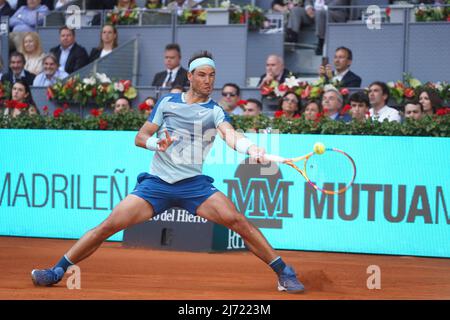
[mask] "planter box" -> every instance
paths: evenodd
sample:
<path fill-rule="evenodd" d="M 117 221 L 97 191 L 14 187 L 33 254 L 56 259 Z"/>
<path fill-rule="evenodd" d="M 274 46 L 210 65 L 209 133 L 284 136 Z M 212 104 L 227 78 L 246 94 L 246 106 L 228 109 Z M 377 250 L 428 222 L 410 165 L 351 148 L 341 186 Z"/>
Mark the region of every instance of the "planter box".
<path fill-rule="evenodd" d="M 207 12 L 206 25 L 228 25 L 229 23 L 229 13 L 227 9 L 217 8 L 210 8 L 212 9 L 207 9 Z"/>

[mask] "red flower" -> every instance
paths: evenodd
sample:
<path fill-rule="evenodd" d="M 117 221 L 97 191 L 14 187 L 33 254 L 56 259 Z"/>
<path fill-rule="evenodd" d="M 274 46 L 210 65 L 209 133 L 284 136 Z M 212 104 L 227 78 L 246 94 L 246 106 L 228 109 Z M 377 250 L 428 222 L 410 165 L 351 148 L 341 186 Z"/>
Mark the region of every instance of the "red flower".
<path fill-rule="evenodd" d="M 447 18 L 447 22 L 450 22 L 450 14 Z"/>
<path fill-rule="evenodd" d="M 247 100 L 239 100 L 237 103 L 238 106 L 241 106 L 246 104 L 247 102 Z"/>
<path fill-rule="evenodd" d="M 269 95 L 273 90 L 273 88 L 268 86 L 263 86 L 260 91 L 263 96 Z"/>
<path fill-rule="evenodd" d="M 311 86 L 309 85 L 302 91 L 301 96 L 302 99 L 307 99 L 309 97 L 311 90 Z"/>
<path fill-rule="evenodd" d="M 69 108 L 69 104 L 68 103 L 64 103 L 62 106 L 63 109 L 66 110 Z"/>
<path fill-rule="evenodd" d="M 242 13 L 239 19 L 239 23 L 241 24 L 245 23 L 245 15 L 243 14 Z"/>
<path fill-rule="evenodd" d="M 108 125 L 108 122 L 106 120 L 102 119 L 100 119 L 99 122 L 99 128 L 102 130 L 106 130 Z"/>
<path fill-rule="evenodd" d="M 342 115 L 348 113 L 351 109 L 351 105 L 347 104 L 342 108 L 341 113 Z"/>
<path fill-rule="evenodd" d="M 51 87 L 49 87 L 47 91 L 47 96 L 48 100 L 50 100 L 54 98 L 54 93 Z"/>
<path fill-rule="evenodd" d="M 131 81 L 129 80 L 120 80 L 120 84 L 121 82 L 124 87 L 124 90 L 125 92 L 129 90 L 128 89 L 131 87 Z"/>
<path fill-rule="evenodd" d="M 289 89 L 288 88 L 285 84 L 281 84 L 278 86 L 278 90 L 281 92 L 285 92 Z"/>
<path fill-rule="evenodd" d="M 347 88 L 344 88 L 340 89 L 340 91 L 341 95 L 345 96 L 349 94 L 349 90 Z"/>
<path fill-rule="evenodd" d="M 391 8 L 389 7 L 388 6 L 385 10 L 387 16 L 390 17 L 391 12 Z"/>
<path fill-rule="evenodd" d="M 44 112 L 48 112 L 49 107 L 46 105 L 43 107 L 43 110 Z"/>
<path fill-rule="evenodd" d="M 60 107 L 58 108 L 56 108 L 53 113 L 53 117 L 56 118 L 57 118 L 62 114 L 64 113 L 64 109 Z"/>
<path fill-rule="evenodd" d="M 16 105 L 16 101 L 12 100 L 7 100 L 5 103 L 5 107 L 10 109 L 14 109 Z"/>
<path fill-rule="evenodd" d="M 141 111 L 148 111 L 150 110 L 150 106 L 146 103 L 144 102 L 140 104 L 139 103 L 138 110 Z"/>
<path fill-rule="evenodd" d="M 404 92 L 405 97 L 410 98 L 414 97 L 415 93 L 414 94 L 414 89 L 410 88 L 406 88 Z"/>
<path fill-rule="evenodd" d="M 92 90 L 92 96 L 94 99 L 97 95 L 97 90 L 95 86 Z"/>
<path fill-rule="evenodd" d="M 97 117 L 102 113 L 98 110 L 100 109 L 91 109 L 90 112 L 91 115 L 95 117 Z"/>
<path fill-rule="evenodd" d="M 436 115 L 441 116 L 443 116 L 449 113 L 450 113 L 450 108 L 441 108 L 436 111 Z"/>
<path fill-rule="evenodd" d="M 24 109 L 28 107 L 28 104 L 27 103 L 17 102 L 16 101 L 15 108 L 18 109 Z"/>

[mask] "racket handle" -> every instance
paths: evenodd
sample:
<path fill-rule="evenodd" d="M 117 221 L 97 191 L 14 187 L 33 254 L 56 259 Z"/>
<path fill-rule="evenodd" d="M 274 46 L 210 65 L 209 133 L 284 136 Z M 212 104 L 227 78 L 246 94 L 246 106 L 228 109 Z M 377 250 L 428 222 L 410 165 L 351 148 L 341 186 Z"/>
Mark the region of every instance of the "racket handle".
<path fill-rule="evenodd" d="M 280 156 L 276 155 L 269 154 L 265 154 L 264 157 L 265 160 L 275 162 L 282 162 L 286 161 L 286 159 Z"/>

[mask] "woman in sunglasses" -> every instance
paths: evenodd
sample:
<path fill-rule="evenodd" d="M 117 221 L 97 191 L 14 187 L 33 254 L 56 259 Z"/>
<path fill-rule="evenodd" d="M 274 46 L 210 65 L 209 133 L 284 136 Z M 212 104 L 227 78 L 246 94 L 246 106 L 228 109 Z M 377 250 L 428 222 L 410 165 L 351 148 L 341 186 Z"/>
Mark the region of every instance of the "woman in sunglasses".
<path fill-rule="evenodd" d="M 275 112 L 274 116 L 275 118 L 284 117 L 289 119 L 300 118 L 301 101 L 297 95 L 295 93 L 291 92 L 287 92 L 280 101 L 279 110 Z"/>

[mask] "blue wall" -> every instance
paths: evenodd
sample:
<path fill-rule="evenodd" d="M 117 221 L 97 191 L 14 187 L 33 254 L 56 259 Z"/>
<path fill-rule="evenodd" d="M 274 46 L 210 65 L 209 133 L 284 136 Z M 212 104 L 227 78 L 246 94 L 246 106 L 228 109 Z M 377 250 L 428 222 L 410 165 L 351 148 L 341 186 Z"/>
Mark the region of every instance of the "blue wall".
<path fill-rule="evenodd" d="M 236 201 L 251 197 L 247 208 L 237 202 L 238 208 L 256 223 L 263 226 L 262 231 L 276 249 L 286 249 L 450 257 L 450 139 L 444 138 L 284 135 L 248 135 L 251 139 L 284 156 L 296 156 L 309 152 L 316 141 L 321 141 L 327 145 L 347 151 L 355 160 L 358 170 L 356 185 L 341 198 L 305 193 L 305 182 L 299 174 L 288 166 L 281 166 L 281 174 L 270 176 L 247 173 L 253 180 L 243 179 L 240 164 L 245 158 L 233 151 L 229 152 L 220 139 L 216 142 L 204 167 L 204 173 L 214 177 L 216 187 Z M 134 146 L 135 132 L 62 131 L 50 130 L 0 130 L 0 235 L 63 238 L 78 238 L 105 219 L 116 204 L 134 187 L 137 174 L 149 169 L 152 153 Z M 260 216 L 255 216 L 255 200 L 259 196 Z M 251 181 L 258 181 L 264 188 L 250 187 Z M 111 240 L 122 241 L 122 232 L 113 236 Z M 323 200 L 323 210 L 318 204 Z"/>

